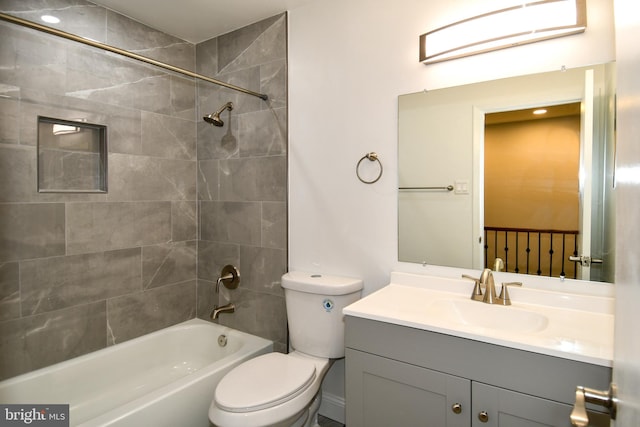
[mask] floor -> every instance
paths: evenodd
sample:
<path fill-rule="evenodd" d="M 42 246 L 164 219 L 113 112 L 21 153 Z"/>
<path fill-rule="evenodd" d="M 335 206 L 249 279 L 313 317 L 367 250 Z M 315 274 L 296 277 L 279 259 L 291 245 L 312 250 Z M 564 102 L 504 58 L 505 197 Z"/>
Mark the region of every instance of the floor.
<path fill-rule="evenodd" d="M 320 415 L 318 417 L 319 425 L 322 427 L 344 427 L 344 425 L 338 422 L 325 417 L 324 417 Z"/>

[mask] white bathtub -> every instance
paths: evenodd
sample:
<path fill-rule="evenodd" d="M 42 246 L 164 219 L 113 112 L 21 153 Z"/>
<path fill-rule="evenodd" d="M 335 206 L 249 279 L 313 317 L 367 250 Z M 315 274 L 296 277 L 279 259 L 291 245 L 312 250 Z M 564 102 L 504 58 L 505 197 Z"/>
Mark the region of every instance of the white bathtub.
<path fill-rule="evenodd" d="M 273 350 L 273 342 L 199 319 L 193 319 L 183 323 L 82 356 L 0 382 L 0 402 L 27 404 L 70 404 L 70 422 L 72 426 L 209 427 L 208 411 L 216 385 L 225 373 L 241 362 Z M 228 337 L 226 346 L 220 347 L 217 339 L 221 335 Z"/>

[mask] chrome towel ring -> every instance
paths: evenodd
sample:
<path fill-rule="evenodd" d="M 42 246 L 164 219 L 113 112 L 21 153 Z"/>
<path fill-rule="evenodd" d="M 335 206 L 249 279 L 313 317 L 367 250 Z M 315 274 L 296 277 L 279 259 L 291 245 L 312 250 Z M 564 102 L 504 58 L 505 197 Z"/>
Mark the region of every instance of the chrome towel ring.
<path fill-rule="evenodd" d="M 356 175 L 360 181 L 366 184 L 372 184 L 378 181 L 381 177 L 383 173 L 383 166 L 378 157 L 377 153 L 371 152 L 364 155 L 358 162 L 356 168 Z M 376 178 L 370 181 L 363 179 L 360 175 L 359 169 L 362 161 L 366 159 L 370 161 L 377 161 L 380 169 L 379 173 Z"/>

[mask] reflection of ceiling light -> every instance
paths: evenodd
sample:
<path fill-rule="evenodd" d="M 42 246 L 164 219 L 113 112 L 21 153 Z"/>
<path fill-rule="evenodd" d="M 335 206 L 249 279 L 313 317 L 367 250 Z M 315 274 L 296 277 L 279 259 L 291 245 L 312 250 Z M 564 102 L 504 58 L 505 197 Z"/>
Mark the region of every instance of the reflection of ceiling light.
<path fill-rule="evenodd" d="M 78 133 L 81 131 L 81 128 L 76 126 L 63 124 L 59 123 L 54 123 L 52 127 L 53 134 L 57 136 Z M 73 119 L 69 119 L 73 122 L 87 122 L 87 118 L 75 118 Z"/>
<path fill-rule="evenodd" d="M 41 20 L 47 23 L 54 24 L 56 24 L 60 22 L 60 19 L 54 16 L 50 15 L 43 15 L 42 17 L 41 15 Z"/>
<path fill-rule="evenodd" d="M 542 115 L 547 113 L 547 110 L 545 109 L 536 109 L 538 110 L 534 110 L 533 113 L 535 115 Z"/>
<path fill-rule="evenodd" d="M 63 135 L 72 134 L 80 132 L 80 128 L 78 127 L 66 125 L 58 124 L 53 124 L 53 134 L 57 136 Z"/>
<path fill-rule="evenodd" d="M 586 26 L 586 0 L 537 0 L 484 14 L 456 22 L 420 35 L 420 61 L 426 64 L 448 60 L 558 37 L 585 32 Z"/>

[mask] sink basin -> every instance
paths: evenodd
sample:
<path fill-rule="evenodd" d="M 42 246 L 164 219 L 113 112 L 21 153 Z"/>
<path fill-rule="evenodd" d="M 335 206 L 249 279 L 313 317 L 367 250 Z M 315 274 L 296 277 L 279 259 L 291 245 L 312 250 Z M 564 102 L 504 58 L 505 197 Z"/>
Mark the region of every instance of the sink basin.
<path fill-rule="evenodd" d="M 538 332 L 546 328 L 548 324 L 548 317 L 540 313 L 508 306 L 492 305 L 470 300 L 450 299 L 439 299 L 430 304 L 427 310 L 430 315 L 436 316 L 443 321 L 502 331 L 529 333 Z"/>
<path fill-rule="evenodd" d="M 613 296 L 558 291 L 564 283 L 554 283 L 552 288 L 540 289 L 525 286 L 513 290 L 510 307 L 470 300 L 473 284 L 468 280 L 402 273 L 392 273 L 391 283 L 373 293 L 346 307 L 342 312 L 346 315 L 420 329 L 503 346 L 605 366 L 611 366 L 613 355 Z"/>

